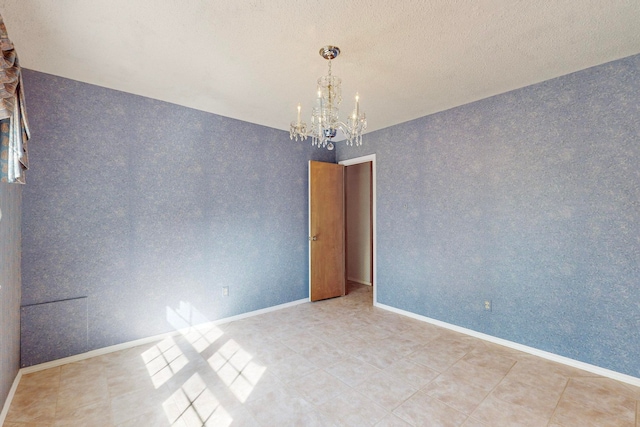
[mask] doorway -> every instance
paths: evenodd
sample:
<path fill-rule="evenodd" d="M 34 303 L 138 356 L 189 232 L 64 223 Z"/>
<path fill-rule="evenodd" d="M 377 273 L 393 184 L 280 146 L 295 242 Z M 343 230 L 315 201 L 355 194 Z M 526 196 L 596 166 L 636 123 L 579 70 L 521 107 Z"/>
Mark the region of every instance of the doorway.
<path fill-rule="evenodd" d="M 377 306 L 376 261 L 376 156 L 374 154 L 338 162 L 345 167 L 346 219 L 345 223 L 346 245 L 346 274 L 349 281 L 373 286 L 373 305 Z"/>

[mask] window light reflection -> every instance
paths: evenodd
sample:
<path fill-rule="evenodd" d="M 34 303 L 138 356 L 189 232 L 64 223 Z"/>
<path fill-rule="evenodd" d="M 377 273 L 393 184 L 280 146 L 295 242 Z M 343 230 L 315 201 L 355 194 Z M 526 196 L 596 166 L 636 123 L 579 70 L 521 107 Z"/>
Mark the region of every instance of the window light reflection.
<path fill-rule="evenodd" d="M 225 409 L 216 393 L 226 399 L 236 399 L 243 404 L 254 390 L 267 368 L 255 362 L 252 354 L 247 351 L 235 340 L 225 336 L 225 332 L 210 322 L 207 318 L 188 302 L 181 301 L 177 308 L 166 307 L 167 320 L 198 353 L 197 360 L 191 361 L 182 351 L 176 342 L 180 337 L 170 337 L 165 339 L 148 349 L 141 355 L 155 388 L 170 387 L 171 396 L 163 403 L 164 414 L 171 425 L 176 424 L 190 426 L 215 425 L 225 427 L 232 424 L 233 418 Z M 198 362 L 207 348 L 211 355 L 207 360 L 209 367 L 217 374 L 218 380 L 210 380 L 211 389 L 201 376 L 202 367 L 193 369 L 198 371 L 181 385 L 177 381 L 167 382 L 191 363 L 201 366 Z M 189 370 L 183 373 L 188 376 Z M 185 349 L 188 354 L 195 355 Z"/>
<path fill-rule="evenodd" d="M 167 320 L 175 330 L 179 331 L 195 349 L 200 353 L 206 349 L 224 334 L 218 327 L 214 325 L 201 313 L 188 302 L 181 301 L 178 308 L 174 310 L 170 307 L 166 307 Z"/>
<path fill-rule="evenodd" d="M 233 419 L 220 402 L 207 386 L 198 373 L 192 376 L 164 402 L 163 407 L 168 420 L 172 425 L 176 424 L 190 426 L 201 426 L 207 423 L 207 425 L 226 426 L 231 425 Z"/>
<path fill-rule="evenodd" d="M 146 368 L 156 390 L 165 383 L 190 362 L 177 345 L 172 337 L 168 337 L 152 347 L 142 354 L 142 358 L 145 363 Z"/>
<path fill-rule="evenodd" d="M 223 382 L 232 392 L 240 402 L 244 403 L 247 399 L 266 370 L 267 368 L 252 361 L 253 356 L 241 348 L 239 344 L 234 340 L 230 339 L 216 352 L 208 359 L 209 366 L 215 371 Z"/>

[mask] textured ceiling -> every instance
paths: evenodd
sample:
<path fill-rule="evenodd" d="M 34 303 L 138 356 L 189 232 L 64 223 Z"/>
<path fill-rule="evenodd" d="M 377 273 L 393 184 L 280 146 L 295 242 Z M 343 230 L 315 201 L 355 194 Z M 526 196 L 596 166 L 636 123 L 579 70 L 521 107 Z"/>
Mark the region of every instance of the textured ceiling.
<path fill-rule="evenodd" d="M 339 46 L 343 52 L 333 63 L 333 73 L 343 79 L 343 112 L 352 110 L 355 91 L 360 92 L 362 109 L 368 114 L 369 131 L 375 130 L 640 52 L 640 0 L 442 0 L 438 1 L 382 0 L 236 0 L 0 0 L 0 10 L 23 67 L 153 98 L 284 130 L 295 117 L 297 103 L 302 102 L 303 116 L 308 115 L 315 96 L 317 78 L 326 73 L 327 63 L 318 55 L 319 48 L 330 43 Z"/>

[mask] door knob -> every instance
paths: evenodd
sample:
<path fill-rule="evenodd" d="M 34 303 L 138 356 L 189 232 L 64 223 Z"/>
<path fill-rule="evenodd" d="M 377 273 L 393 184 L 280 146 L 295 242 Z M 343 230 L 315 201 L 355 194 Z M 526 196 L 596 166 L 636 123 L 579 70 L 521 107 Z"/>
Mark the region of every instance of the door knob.
<path fill-rule="evenodd" d="M 315 241 L 317 240 L 317 236 L 311 236 L 313 237 L 309 237 L 310 242 L 311 241 Z"/>

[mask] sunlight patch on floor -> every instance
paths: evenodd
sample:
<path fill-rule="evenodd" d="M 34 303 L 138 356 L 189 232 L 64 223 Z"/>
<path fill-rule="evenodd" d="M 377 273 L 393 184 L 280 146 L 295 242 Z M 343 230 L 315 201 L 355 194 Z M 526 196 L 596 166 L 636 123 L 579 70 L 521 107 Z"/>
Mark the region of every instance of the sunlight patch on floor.
<path fill-rule="evenodd" d="M 231 425 L 233 419 L 215 395 L 207 386 L 205 382 L 198 373 L 195 373 L 177 390 L 164 402 L 163 407 L 168 420 L 173 425 L 175 424 L 189 426 L 202 426 L 215 417 L 215 425 L 223 427 Z"/>
<path fill-rule="evenodd" d="M 247 399 L 262 376 L 267 368 L 252 361 L 253 356 L 242 348 L 235 340 L 230 339 L 217 351 L 208 359 L 208 363 L 224 383 L 232 392 L 240 402 L 244 403 Z"/>
<path fill-rule="evenodd" d="M 168 337 L 163 340 L 146 351 L 141 355 L 153 384 L 156 389 L 160 388 L 164 384 L 189 363 L 189 359 L 185 356 L 172 337 Z"/>
<path fill-rule="evenodd" d="M 167 320 L 175 330 L 179 331 L 195 349 L 200 353 L 206 349 L 224 334 L 222 330 L 216 326 L 212 325 L 210 321 L 200 312 L 188 302 L 181 301 L 178 308 L 174 310 L 170 307 L 166 307 Z"/>
<path fill-rule="evenodd" d="M 233 339 L 224 340 L 224 331 L 210 322 L 206 317 L 188 302 L 181 301 L 176 309 L 166 306 L 167 321 L 193 348 L 198 354 L 212 354 L 207 360 L 209 366 L 221 381 L 220 386 L 226 387 L 240 404 L 246 402 L 267 369 L 253 360 L 254 356 Z M 190 378 L 177 388 L 163 404 L 163 409 L 167 419 L 172 425 L 201 426 L 212 422 L 217 426 L 228 426 L 232 424 L 233 418 L 224 407 L 214 391 L 206 386 L 206 381 L 196 372 Z M 174 338 L 169 337 L 145 351 L 141 356 L 156 389 L 167 385 L 169 380 L 191 362 L 177 344 Z"/>
<path fill-rule="evenodd" d="M 211 323 L 208 318 L 204 315 L 189 302 L 180 301 L 180 305 L 175 310 L 171 307 L 167 307 L 167 320 L 174 329 L 182 334 L 198 353 L 202 352 L 224 334 L 221 329 Z"/>

